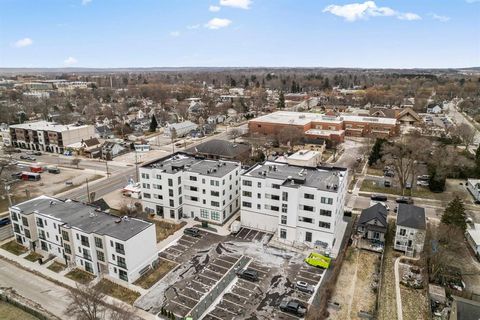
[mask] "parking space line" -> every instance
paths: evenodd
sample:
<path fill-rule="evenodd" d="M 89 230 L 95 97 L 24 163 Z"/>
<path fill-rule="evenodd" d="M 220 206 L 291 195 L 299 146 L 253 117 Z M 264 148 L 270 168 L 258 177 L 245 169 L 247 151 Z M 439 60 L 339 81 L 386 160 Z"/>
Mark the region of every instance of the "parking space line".
<path fill-rule="evenodd" d="M 187 307 L 189 306 L 183 305 L 184 304 L 177 302 L 179 301 L 173 300 L 169 300 L 169 303 L 174 303 L 182 307 L 188 309 L 186 310 L 190 310 L 193 308 Z"/>
<path fill-rule="evenodd" d="M 264 275 L 268 274 L 268 272 L 257 269 L 250 266 L 248 266 L 248 269 L 251 269 L 263 274 L 266 274 Z"/>
<path fill-rule="evenodd" d="M 231 301 L 228 299 L 224 297 L 221 299 L 224 300 L 239 307 L 243 309 L 244 307 L 245 309 L 245 305 L 241 305 L 235 302 Z"/>
<path fill-rule="evenodd" d="M 181 296 L 185 297 L 186 298 L 193 301 L 194 302 L 196 303 L 194 304 L 198 303 L 198 300 L 195 299 L 191 297 L 185 295 L 181 293 L 177 292 L 178 295 Z"/>
<path fill-rule="evenodd" d="M 318 281 L 313 280 L 309 278 L 307 278 L 297 274 L 297 277 L 296 275 L 295 279 L 297 278 L 301 278 L 307 280 L 306 282 L 313 282 L 318 283 Z"/>
<path fill-rule="evenodd" d="M 191 243 L 192 245 L 196 243 L 198 241 L 192 241 L 185 239 L 183 237 L 179 239 L 179 241 L 183 241 Z M 186 235 L 183 236 L 187 237 Z M 193 236 L 192 239 L 194 239 Z"/>
<path fill-rule="evenodd" d="M 171 247 L 167 249 L 172 250 L 180 253 L 180 254 L 184 253 L 182 251 L 177 249 L 173 247 Z"/>
<path fill-rule="evenodd" d="M 193 282 L 194 282 L 202 287 L 208 286 L 206 285 L 205 284 L 195 280 L 195 279 L 190 280 Z M 209 290 L 207 289 L 206 289 L 207 291 Z"/>
<path fill-rule="evenodd" d="M 285 315 L 288 317 L 295 319 L 302 319 L 291 314 L 286 313 L 280 310 L 276 310 L 277 312 Z"/>
<path fill-rule="evenodd" d="M 233 263 L 227 260 L 222 259 L 221 257 L 218 257 L 214 260 L 219 260 L 229 264 L 231 264 L 231 266 L 235 264 L 235 262 L 233 262 Z"/>
<path fill-rule="evenodd" d="M 219 281 L 217 280 L 212 278 L 205 275 L 206 274 L 200 273 L 199 272 L 198 276 L 201 276 L 210 280 L 215 281 L 215 283 Z"/>
<path fill-rule="evenodd" d="M 211 313 L 210 313 L 206 315 L 220 320 L 225 320 L 223 319 L 222 319 L 216 316 Z"/>
<path fill-rule="evenodd" d="M 219 268 L 227 270 L 231 268 L 230 267 L 226 267 L 219 265 L 218 265 L 213 262 L 209 265 L 212 265 L 216 267 L 220 267 Z"/>
<path fill-rule="evenodd" d="M 197 240 L 193 243 L 195 243 L 199 241 L 198 238 L 192 237 L 184 234 L 183 236 L 189 238 L 187 239 Z M 187 240 L 183 239 L 186 241 L 189 241 Z"/>
<path fill-rule="evenodd" d="M 236 296 L 242 299 L 248 299 L 251 295 L 250 293 L 248 297 L 245 297 L 241 295 L 237 294 L 232 291 L 229 291 L 228 293 Z"/>
<path fill-rule="evenodd" d="M 227 309 L 225 309 L 217 305 L 215 308 L 225 311 L 236 316 L 238 316 L 238 314 L 233 312 L 234 311 L 231 311 Z"/>
<path fill-rule="evenodd" d="M 246 239 L 250 233 L 251 231 L 252 233 L 253 229 L 249 229 L 248 233 L 241 239 L 247 240 Z"/>
<path fill-rule="evenodd" d="M 304 272 L 317 276 L 321 277 L 323 275 L 321 274 L 309 271 L 304 269 L 300 269 L 299 273 L 300 272 Z"/>
<path fill-rule="evenodd" d="M 184 291 L 184 293 L 186 289 L 187 291 L 187 289 L 193 291 L 197 293 L 202 297 L 205 293 L 203 292 L 201 292 L 197 290 L 192 287 L 187 287 L 189 288 L 185 288 Z"/>
<path fill-rule="evenodd" d="M 218 275 L 223 277 L 225 275 L 223 274 L 218 272 L 211 269 L 207 266 L 205 269 L 210 271 L 211 272 L 216 273 L 214 274 L 218 274 Z"/>

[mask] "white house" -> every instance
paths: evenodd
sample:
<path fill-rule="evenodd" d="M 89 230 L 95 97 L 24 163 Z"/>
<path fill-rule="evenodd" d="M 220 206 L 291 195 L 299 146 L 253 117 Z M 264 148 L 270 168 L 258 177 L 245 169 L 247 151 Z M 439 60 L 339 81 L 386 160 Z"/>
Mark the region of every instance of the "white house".
<path fill-rule="evenodd" d="M 347 169 L 341 168 L 320 167 L 314 168 L 296 166 L 270 161 L 255 165 L 242 175 L 241 216 L 242 226 L 276 233 L 279 242 L 294 246 L 299 244 L 311 247 L 322 247 L 326 250 L 331 250 L 337 241 L 341 241 L 343 236 L 343 229 L 338 227 L 342 221 L 347 185 Z"/>
<path fill-rule="evenodd" d="M 425 208 L 407 204 L 399 204 L 397 212 L 397 221 L 395 238 L 394 249 L 405 252 L 406 255 L 412 256 L 423 251 L 426 229 Z"/>
<path fill-rule="evenodd" d="M 20 244 L 45 256 L 54 255 L 58 260 L 71 266 L 75 266 L 97 276 L 106 274 L 114 278 L 132 283 L 150 268 L 151 263 L 157 259 L 156 238 L 155 225 L 145 221 L 126 217 L 122 218 L 105 213 L 93 206 L 70 200 L 63 201 L 58 199 L 46 196 L 41 196 L 10 207 L 10 213 L 15 240 Z"/>
<path fill-rule="evenodd" d="M 467 188 L 474 198 L 476 202 L 480 201 L 480 179 L 468 179 L 467 182 Z"/>
<path fill-rule="evenodd" d="M 181 153 L 177 153 L 172 156 L 168 156 L 145 164 L 139 168 L 142 198 L 142 202 L 145 210 L 156 214 L 161 217 L 178 221 L 183 218 L 194 218 L 218 224 L 222 224 L 239 209 L 240 181 L 241 163 L 232 161 L 208 160 Z"/>
<path fill-rule="evenodd" d="M 467 227 L 466 236 L 466 238 L 468 242 L 477 256 L 480 257 L 480 224 L 478 223 L 473 223 L 471 226 Z"/>

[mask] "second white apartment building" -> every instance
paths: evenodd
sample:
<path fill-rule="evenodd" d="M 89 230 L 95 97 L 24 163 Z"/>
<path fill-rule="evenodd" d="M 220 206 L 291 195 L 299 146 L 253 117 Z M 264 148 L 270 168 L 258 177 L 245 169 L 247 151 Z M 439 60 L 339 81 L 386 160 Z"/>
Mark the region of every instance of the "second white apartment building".
<path fill-rule="evenodd" d="M 105 274 L 117 279 L 132 283 L 149 269 L 153 261 L 157 259 L 156 238 L 155 224 L 149 222 L 127 217 L 121 218 L 101 211 L 92 206 L 82 203 L 69 200 L 64 201 L 46 196 L 41 196 L 10 207 L 10 215 L 16 242 L 29 249 L 43 254 L 45 258 L 53 255 L 61 262 L 81 269 L 98 276 Z"/>
<path fill-rule="evenodd" d="M 217 224 L 222 224 L 240 208 L 240 187 L 241 163 L 233 161 L 211 160 L 196 157 L 181 153 L 174 154 L 142 165 L 139 169 L 142 200 L 144 210 L 155 214 L 161 217 L 177 221 L 183 218 L 195 218 Z"/>
<path fill-rule="evenodd" d="M 301 167 L 278 162 L 267 161 L 260 164 L 255 165 L 242 175 L 241 214 L 241 222 L 243 226 L 276 233 L 278 240 L 288 245 L 302 245 L 322 247 L 326 250 L 331 250 L 337 241 L 341 241 L 343 236 L 343 229 L 338 227 L 342 221 L 347 187 L 347 169 L 343 168 L 317 167 Z"/>

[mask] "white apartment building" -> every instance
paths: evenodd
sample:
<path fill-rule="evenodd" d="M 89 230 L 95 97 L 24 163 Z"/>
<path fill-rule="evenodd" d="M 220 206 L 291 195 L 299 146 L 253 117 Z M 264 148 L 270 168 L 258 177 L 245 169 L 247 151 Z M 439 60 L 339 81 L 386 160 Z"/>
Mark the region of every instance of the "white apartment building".
<path fill-rule="evenodd" d="M 342 240 L 343 234 L 342 228 L 338 228 L 343 216 L 345 199 L 347 188 L 347 169 L 339 168 L 318 167 L 316 168 L 295 166 L 278 162 L 267 161 L 261 164 L 257 164 L 242 175 L 241 220 L 243 226 L 276 233 L 278 240 L 286 244 L 295 246 L 299 244 L 331 250 L 336 242 Z"/>
<path fill-rule="evenodd" d="M 240 208 L 240 187 L 241 163 L 232 161 L 226 161 L 208 160 L 181 153 L 177 153 L 172 156 L 168 156 L 145 164 L 139 168 L 142 199 L 144 210 L 154 213 L 161 217 L 178 221 L 183 218 L 195 218 L 217 224 L 222 224 Z"/>
<path fill-rule="evenodd" d="M 67 125 L 63 125 L 52 122 L 42 121 L 38 121 L 34 122 L 12 125 L 9 127 L 11 143 L 14 147 L 30 150 L 42 151 L 56 153 L 63 153 L 68 146 L 96 136 L 95 129 L 93 125 L 77 125 L 73 124 Z"/>
<path fill-rule="evenodd" d="M 97 276 L 106 274 L 114 278 L 132 283 L 150 268 L 151 263 L 157 258 L 155 224 L 141 220 L 127 217 L 122 218 L 100 211 L 96 207 L 70 200 L 63 201 L 58 199 L 46 196 L 41 196 L 36 198 L 10 207 L 10 213 L 15 240 L 20 244 L 47 257 L 53 255 L 60 261 L 70 266 L 75 266 Z"/>

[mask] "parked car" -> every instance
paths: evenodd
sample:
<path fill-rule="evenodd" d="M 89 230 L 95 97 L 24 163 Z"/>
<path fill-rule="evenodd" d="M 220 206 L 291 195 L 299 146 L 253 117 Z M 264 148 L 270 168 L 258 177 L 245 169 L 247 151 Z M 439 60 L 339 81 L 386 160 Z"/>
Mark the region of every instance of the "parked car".
<path fill-rule="evenodd" d="M 58 174 L 60 173 L 60 169 L 56 167 L 50 166 L 47 167 L 47 172 L 50 173 L 54 174 Z"/>
<path fill-rule="evenodd" d="M 423 186 L 427 187 L 429 186 L 429 182 L 424 180 L 417 180 L 417 183 L 415 183 L 419 186 Z"/>
<path fill-rule="evenodd" d="M 11 223 L 11 221 L 9 217 L 3 217 L 5 218 L 0 218 L 0 226 L 5 226 Z"/>
<path fill-rule="evenodd" d="M 384 183 L 384 187 L 391 187 L 392 186 L 391 181 L 387 180 L 385 180 Z"/>
<path fill-rule="evenodd" d="M 389 177 L 394 177 L 395 175 L 394 171 L 385 171 L 384 174 L 384 176 Z"/>
<path fill-rule="evenodd" d="M 313 294 L 315 290 L 314 286 L 310 285 L 307 283 L 303 281 L 297 281 L 295 285 L 295 287 L 297 290 L 311 294 Z"/>
<path fill-rule="evenodd" d="M 283 300 L 280 305 L 279 307 L 281 311 L 288 313 L 293 314 L 297 316 L 302 317 L 305 315 L 307 310 L 305 306 L 299 302 L 298 302 L 294 300 Z"/>
<path fill-rule="evenodd" d="M 429 180 L 430 178 L 430 176 L 428 175 L 419 175 L 421 176 L 417 176 L 417 180 Z"/>
<path fill-rule="evenodd" d="M 36 161 L 36 158 L 32 156 L 25 155 L 21 155 L 20 158 L 21 159 L 23 160 Z"/>
<path fill-rule="evenodd" d="M 237 272 L 237 276 L 240 278 L 253 282 L 259 281 L 258 280 L 258 273 L 256 270 L 250 269 L 246 268 L 248 269 L 244 269 Z"/>
<path fill-rule="evenodd" d="M 200 233 L 199 229 L 195 228 L 188 228 L 184 229 L 184 234 L 194 237 L 200 237 Z"/>
<path fill-rule="evenodd" d="M 406 183 L 405 188 L 406 189 L 412 189 L 412 184 L 410 183 Z"/>
<path fill-rule="evenodd" d="M 411 204 L 413 204 L 414 203 L 412 198 L 408 197 L 405 197 L 403 196 L 395 199 L 396 203 Z"/>
<path fill-rule="evenodd" d="M 384 195 L 372 194 L 370 198 L 372 199 L 370 200 L 379 201 L 387 201 L 387 196 Z"/>

